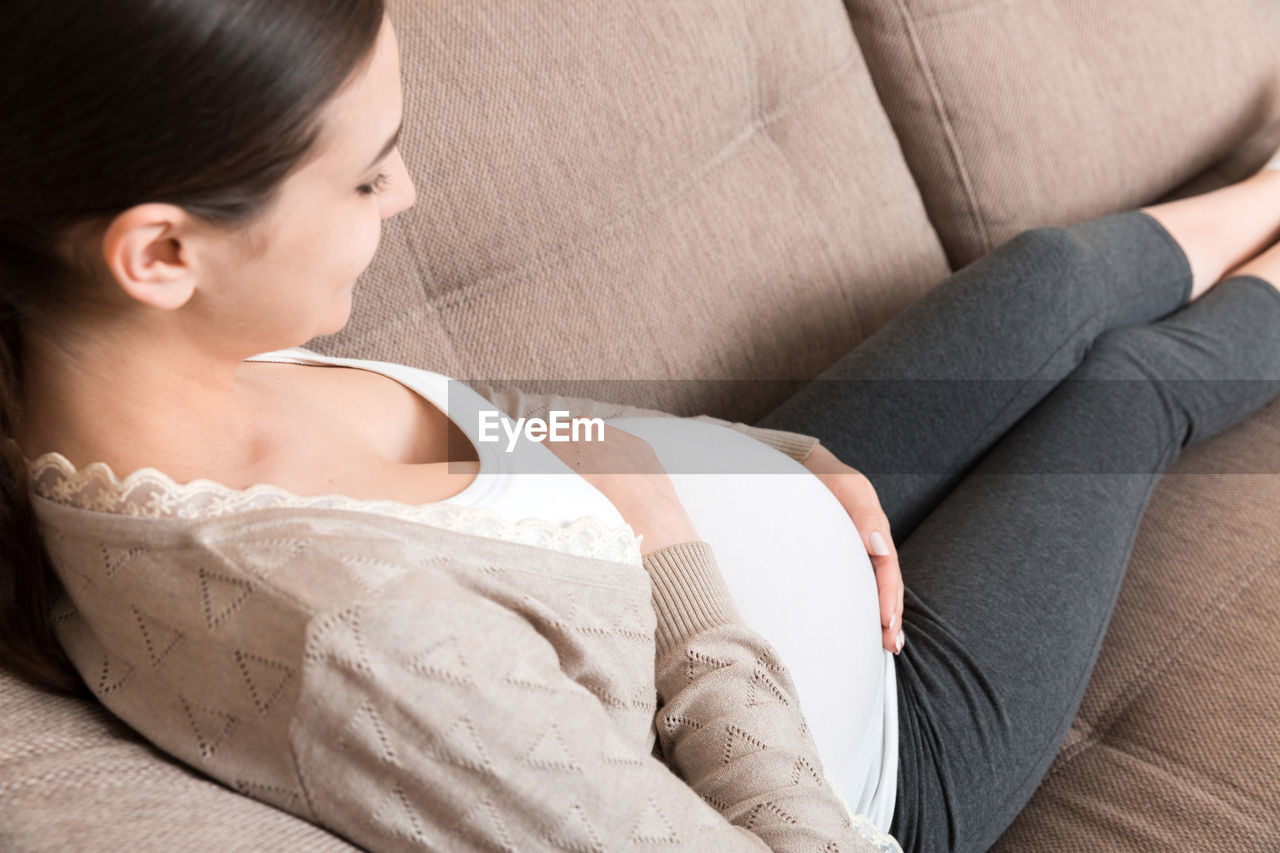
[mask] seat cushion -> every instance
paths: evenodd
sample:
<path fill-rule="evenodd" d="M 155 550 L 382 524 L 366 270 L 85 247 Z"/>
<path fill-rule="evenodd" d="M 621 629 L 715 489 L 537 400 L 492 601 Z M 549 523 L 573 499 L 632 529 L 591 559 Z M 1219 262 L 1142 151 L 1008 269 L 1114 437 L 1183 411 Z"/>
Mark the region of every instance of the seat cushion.
<path fill-rule="evenodd" d="M 404 362 L 462 379 L 608 399 L 690 415 L 704 413 L 739 420 L 757 419 L 797 387 L 764 379 L 810 379 L 947 274 L 946 262 L 838 0 L 795 3 L 666 0 L 582 7 L 551 0 L 476 0 L 464 3 L 398 3 L 393 14 L 401 47 L 406 116 L 401 151 L 418 188 L 417 206 L 385 222 L 380 254 L 356 286 L 352 319 L 343 331 L 306 344 L 323 353 Z M 595 387 L 564 382 L 574 379 L 683 379 Z"/>
<path fill-rule="evenodd" d="M 1280 498 L 1280 401 L 1279 397 L 1241 423 L 1188 449 L 1157 485 L 1143 519 L 1130 563 L 1093 676 L 1065 742 L 1040 789 L 993 849 L 997 853 L 1055 853 L 1066 850 L 1148 851 L 1167 850 L 1280 850 L 1280 629 L 1280 528 L 1276 522 Z"/>
<path fill-rule="evenodd" d="M 1280 143 L 1280 5 L 1272 0 L 1040 0 L 845 0 L 875 82 L 953 267 L 963 266 L 1031 226 L 1077 222 L 1151 202 L 1206 171 L 1226 170 L 1233 181 L 1259 166 Z"/>

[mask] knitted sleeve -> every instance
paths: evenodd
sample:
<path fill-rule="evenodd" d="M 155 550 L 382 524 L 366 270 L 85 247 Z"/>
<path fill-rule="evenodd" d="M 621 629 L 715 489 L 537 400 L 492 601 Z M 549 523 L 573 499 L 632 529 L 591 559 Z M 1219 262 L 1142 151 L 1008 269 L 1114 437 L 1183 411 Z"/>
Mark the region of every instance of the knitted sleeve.
<path fill-rule="evenodd" d="M 686 591 L 699 597 L 659 640 L 657 730 L 670 768 L 618 725 L 596 695 L 563 672 L 556 648 L 525 619 L 499 602 L 452 583 L 436 585 L 427 600 L 406 596 L 318 612 L 307 626 L 304 677 L 288 738 L 309 810 L 318 820 L 368 850 L 506 850 L 873 851 L 882 849 L 860 835 L 856 823 L 823 775 L 813 741 L 806 730 L 794 685 L 772 648 L 736 618 L 705 541 L 673 545 L 649 555 L 665 607 Z"/>
<path fill-rule="evenodd" d="M 670 412 L 596 400 L 589 398 L 550 394 L 530 394 L 514 387 L 495 388 L 489 385 L 476 383 L 467 385 L 512 418 L 545 417 L 551 410 L 566 410 L 577 416 L 598 417 L 602 418 L 652 416 L 681 417 Z M 703 414 L 691 418 L 735 429 L 772 447 L 803 463 L 820 440 L 816 437 L 788 431 L 765 428 Z"/>

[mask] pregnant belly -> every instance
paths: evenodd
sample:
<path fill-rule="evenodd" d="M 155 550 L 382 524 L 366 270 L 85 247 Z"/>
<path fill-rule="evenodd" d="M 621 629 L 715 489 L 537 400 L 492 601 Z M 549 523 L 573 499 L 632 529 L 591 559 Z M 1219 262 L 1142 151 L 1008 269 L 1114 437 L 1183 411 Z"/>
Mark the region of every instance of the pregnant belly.
<path fill-rule="evenodd" d="M 802 709 L 827 774 L 839 786 L 873 768 L 855 766 L 881 739 L 887 649 L 882 648 L 877 590 L 871 564 L 856 527 L 831 491 L 800 463 L 773 448 L 728 427 L 688 419 L 657 417 L 624 417 L 605 422 L 647 440 L 668 473 L 701 538 L 710 543 L 727 586 L 745 622 L 775 647 L 795 682 Z"/>

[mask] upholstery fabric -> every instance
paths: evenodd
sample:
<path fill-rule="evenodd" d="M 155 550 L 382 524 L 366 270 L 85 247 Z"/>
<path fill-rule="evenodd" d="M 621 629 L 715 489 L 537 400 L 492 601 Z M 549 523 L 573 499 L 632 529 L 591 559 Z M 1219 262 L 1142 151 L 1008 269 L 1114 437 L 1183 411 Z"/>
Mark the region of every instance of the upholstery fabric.
<path fill-rule="evenodd" d="M 1243 177 L 1245 167 L 1259 168 L 1280 138 L 1280 20 L 1280 4 L 1268 0 L 1000 0 L 844 0 L 878 90 L 953 268 L 963 266 L 1030 226 L 1068 224 L 1146 204 L 1205 172 L 1227 168 L 1232 179 Z M 1235 149 L 1256 135 L 1263 139 L 1248 150 L 1248 162 L 1239 162 Z"/>
<path fill-rule="evenodd" d="M 0 671 L 0 830 L 0 850 L 16 853 L 68 853 L 72 851 L 166 851 L 285 850 L 313 853 L 344 853 L 358 849 L 322 828 L 245 795 L 175 761 L 143 740 L 100 704 L 62 698 L 29 687 L 6 672 Z M 156 636 L 158 654 L 165 654 L 174 638 Z"/>
<path fill-rule="evenodd" d="M 397 361 L 449 374 L 463 381 L 522 386 L 663 409 L 683 416 L 705 413 L 741 421 L 759 417 L 787 396 L 789 384 L 757 380 L 811 378 L 948 272 L 941 251 L 838 0 L 724 0 L 602 4 L 591 9 L 550 0 L 477 0 L 465 3 L 405 2 L 395 7 L 407 116 L 400 149 L 418 187 L 418 204 L 386 223 L 379 254 L 354 291 L 354 317 L 343 331 L 306 344 L 326 354 Z M 617 399 L 618 388 L 557 384 L 569 379 L 695 379 L 635 384 L 631 399 Z"/>

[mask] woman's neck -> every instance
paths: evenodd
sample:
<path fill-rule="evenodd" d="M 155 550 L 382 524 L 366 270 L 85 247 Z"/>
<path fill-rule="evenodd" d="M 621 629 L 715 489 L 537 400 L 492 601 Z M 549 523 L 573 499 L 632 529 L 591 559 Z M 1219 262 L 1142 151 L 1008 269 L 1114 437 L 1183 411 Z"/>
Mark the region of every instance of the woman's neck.
<path fill-rule="evenodd" d="M 179 482 L 225 472 L 252 470 L 271 453 L 270 412 L 261 388 L 239 368 L 252 353 L 209 352 L 152 334 L 127 336 L 98 332 L 61 338 L 75 343 L 55 346 L 36 336 L 26 341 L 23 362 L 25 381 L 24 413 L 15 438 L 28 459 L 56 450 L 80 468 L 92 462 L 104 462 L 120 477 L 142 467 L 158 467 Z M 212 459 L 221 471 L 210 471 Z"/>

